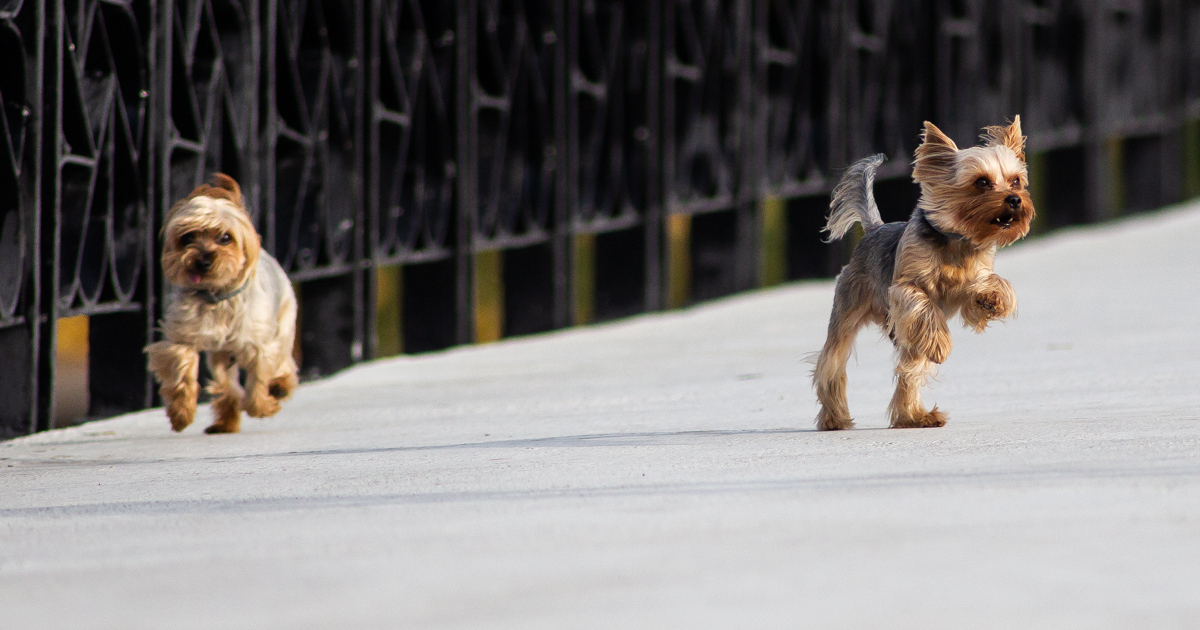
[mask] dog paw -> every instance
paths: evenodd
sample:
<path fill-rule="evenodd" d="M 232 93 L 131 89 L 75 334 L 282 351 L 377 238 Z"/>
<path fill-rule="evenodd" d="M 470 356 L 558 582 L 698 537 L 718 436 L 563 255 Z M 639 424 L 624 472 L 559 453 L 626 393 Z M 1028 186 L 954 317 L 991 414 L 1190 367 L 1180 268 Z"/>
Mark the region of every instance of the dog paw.
<path fill-rule="evenodd" d="M 278 400 L 269 396 L 253 396 L 246 399 L 244 403 L 244 409 L 250 417 L 263 418 L 273 416 L 281 410 L 281 406 Z"/>
<path fill-rule="evenodd" d="M 891 428 L 930 428 L 943 427 L 946 423 L 948 419 L 948 415 L 938 410 L 936 406 L 931 410 L 915 418 L 894 418 L 891 424 Z"/>
<path fill-rule="evenodd" d="M 993 293 L 978 296 L 975 301 L 975 304 L 981 309 L 993 315 L 998 310 L 999 300 L 998 296 Z"/>
<path fill-rule="evenodd" d="M 195 406 L 183 403 L 173 404 L 168 406 L 167 413 L 173 431 L 180 432 L 187 428 L 193 422 L 195 411 Z"/>
<path fill-rule="evenodd" d="M 236 433 L 240 431 L 240 422 L 215 422 L 203 431 L 208 434 Z"/>
<path fill-rule="evenodd" d="M 854 424 L 853 420 L 849 418 L 836 418 L 822 409 L 817 418 L 817 429 L 821 431 L 844 430 L 853 428 Z"/>
<path fill-rule="evenodd" d="M 277 377 L 268 383 L 268 394 L 273 398 L 279 401 L 287 399 L 296 387 L 298 383 L 294 374 L 288 374 L 288 375 Z"/>
<path fill-rule="evenodd" d="M 985 321 L 1005 318 L 1011 315 L 1015 308 L 1015 296 L 1009 283 L 1001 278 L 992 275 L 991 278 L 981 286 L 973 301 L 973 305 L 977 312 L 974 317 Z"/>

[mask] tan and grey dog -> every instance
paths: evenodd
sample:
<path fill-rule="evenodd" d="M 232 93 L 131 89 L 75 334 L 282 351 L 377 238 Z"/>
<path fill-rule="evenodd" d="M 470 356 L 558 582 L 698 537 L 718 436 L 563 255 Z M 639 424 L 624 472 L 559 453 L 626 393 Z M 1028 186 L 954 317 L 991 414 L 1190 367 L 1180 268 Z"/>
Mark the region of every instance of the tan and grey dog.
<path fill-rule="evenodd" d="M 925 122 L 922 143 L 916 151 L 912 178 L 921 188 L 920 200 L 908 221 L 883 224 L 872 193 L 875 170 L 886 158 L 880 154 L 852 164 L 834 191 L 826 229 L 830 241 L 842 238 L 857 222 L 863 224 L 864 234 L 847 266 L 839 273 L 827 338 L 813 374 L 820 406 L 816 424 L 821 431 L 852 428 L 846 397 L 846 364 L 859 328 L 871 323 L 881 325 L 893 342 L 897 350 L 896 389 L 889 408 L 891 427 L 941 427 L 948 417 L 936 408 L 926 412 L 919 393 L 934 365 L 943 363 L 952 349 L 947 320 L 959 313 L 966 327 L 981 333 L 990 321 L 1010 317 L 1016 310 L 1016 296 L 1009 283 L 992 272 L 995 250 L 1026 236 L 1035 213 L 1030 199 L 1019 115 L 1009 126 L 986 127 L 982 146 L 960 149 L 932 123 Z"/>
<path fill-rule="evenodd" d="M 197 407 L 199 352 L 206 352 L 213 379 L 209 386 L 215 419 L 206 433 L 230 433 L 239 431 L 241 410 L 256 418 L 274 415 L 297 384 L 297 367 L 292 356 L 296 327 L 297 302 L 288 278 L 276 260 L 261 250 L 260 239 L 245 209 L 238 184 L 225 174 L 214 174 L 210 185 L 202 185 L 170 209 L 163 228 L 164 245 L 161 258 L 163 273 L 172 286 L 162 323 L 164 339 L 147 347 L 150 369 L 161 384 L 160 390 L 174 431 L 181 431 L 192 423 Z M 246 391 L 239 385 L 239 367 L 247 370 Z"/>

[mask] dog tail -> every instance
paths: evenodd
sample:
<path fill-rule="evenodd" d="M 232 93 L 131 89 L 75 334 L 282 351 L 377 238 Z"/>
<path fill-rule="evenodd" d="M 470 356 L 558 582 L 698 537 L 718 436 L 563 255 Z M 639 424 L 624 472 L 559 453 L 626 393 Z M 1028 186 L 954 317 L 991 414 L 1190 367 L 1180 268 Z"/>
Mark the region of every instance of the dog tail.
<path fill-rule="evenodd" d="M 827 242 L 841 239 L 856 223 L 862 223 L 864 230 L 869 231 L 883 224 L 881 217 L 872 192 L 876 170 L 886 159 L 886 155 L 879 154 L 859 160 L 851 165 L 833 191 L 827 223 L 823 231 L 828 233 Z"/>

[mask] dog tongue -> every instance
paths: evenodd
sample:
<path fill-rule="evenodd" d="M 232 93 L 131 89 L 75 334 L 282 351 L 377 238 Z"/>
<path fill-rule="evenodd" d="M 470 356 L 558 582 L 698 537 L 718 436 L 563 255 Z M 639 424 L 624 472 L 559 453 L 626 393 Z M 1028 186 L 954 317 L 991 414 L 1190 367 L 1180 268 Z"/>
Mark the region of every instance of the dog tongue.
<path fill-rule="evenodd" d="M 188 279 L 194 284 L 198 284 L 201 280 L 201 276 L 198 274 L 189 274 Z"/>

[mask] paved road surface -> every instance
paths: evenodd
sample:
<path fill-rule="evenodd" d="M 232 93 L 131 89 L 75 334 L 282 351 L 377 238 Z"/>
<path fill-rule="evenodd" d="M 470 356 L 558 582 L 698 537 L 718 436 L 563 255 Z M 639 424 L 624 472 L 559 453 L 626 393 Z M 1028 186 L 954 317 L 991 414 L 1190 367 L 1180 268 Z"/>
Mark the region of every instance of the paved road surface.
<path fill-rule="evenodd" d="M 820 347 L 832 296 L 831 282 L 812 282 L 740 296 L 699 308 L 425 356 L 380 361 L 301 388 L 276 419 L 248 422 L 238 436 L 206 436 L 207 412 L 183 435 L 172 434 L 160 409 L 0 444 L 0 628 L 1196 628 L 1200 621 L 1200 205 L 1027 242 L 1002 254 L 996 265 L 1020 295 L 1020 319 L 979 336 L 956 328 L 954 351 L 925 398 L 951 413 L 946 429 L 885 430 L 891 353 L 876 331 L 862 333 L 849 396 L 860 429 L 833 434 L 812 431 L 815 405 L 802 357 Z"/>

